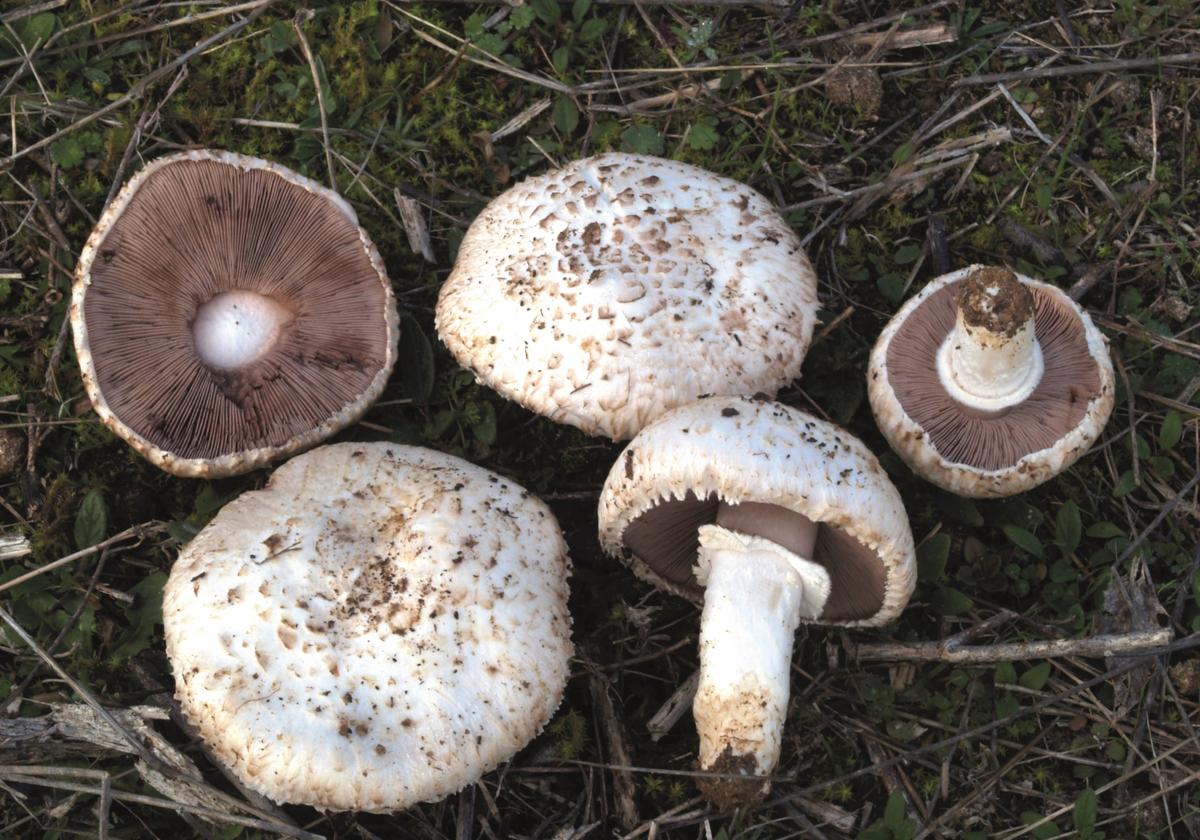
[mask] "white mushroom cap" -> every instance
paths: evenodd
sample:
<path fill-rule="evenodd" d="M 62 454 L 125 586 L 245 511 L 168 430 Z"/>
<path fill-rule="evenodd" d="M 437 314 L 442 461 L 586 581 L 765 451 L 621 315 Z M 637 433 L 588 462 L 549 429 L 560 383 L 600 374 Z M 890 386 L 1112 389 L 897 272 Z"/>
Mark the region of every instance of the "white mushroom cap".
<path fill-rule="evenodd" d="M 997 411 L 963 403 L 946 384 L 945 346 L 962 328 L 956 300 L 968 281 L 991 268 L 975 265 L 936 278 L 902 306 L 878 338 L 870 357 L 867 392 L 878 425 L 892 447 L 917 474 L 951 492 L 970 497 L 1002 497 L 1029 490 L 1070 467 L 1095 442 L 1110 415 L 1114 399 L 1114 377 L 1106 340 L 1086 313 L 1062 291 L 1052 285 L 1004 270 L 1028 290 L 1032 297 L 1031 330 L 1013 323 L 1010 341 L 998 351 L 967 358 L 976 368 L 967 372 L 980 381 L 1007 356 L 1028 358 L 1034 373 Z M 1026 348 L 1030 332 L 1036 345 Z"/>
<path fill-rule="evenodd" d="M 438 302 L 436 324 L 441 338 L 460 363 L 501 394 L 537 412 L 591 434 L 626 440 L 661 413 L 704 395 L 760 393 L 772 394 L 797 376 L 812 334 L 817 306 L 815 275 L 796 235 L 766 198 L 743 184 L 690 165 L 648 156 L 612 153 L 573 162 L 559 170 L 527 179 L 492 201 L 470 227 Z"/>
<path fill-rule="evenodd" d="M 276 163 L 229 152 L 197 149 L 156 159 L 132 177 L 104 212 L 79 257 L 70 315 L 84 384 L 99 418 L 153 464 L 178 476 L 220 477 L 248 471 L 316 444 L 357 420 L 383 391 L 397 356 L 398 313 L 384 264 L 349 204 L 334 192 Z"/>
<path fill-rule="evenodd" d="M 830 594 L 819 617 L 811 623 L 874 627 L 895 618 L 908 602 L 916 582 L 913 541 L 902 499 L 871 452 L 855 437 L 820 419 L 778 403 L 743 398 L 713 397 L 673 410 L 642 430 L 619 457 L 605 483 L 599 503 L 599 537 L 606 552 L 627 562 L 639 577 L 698 602 L 704 597 L 694 577 L 700 526 L 715 522 L 720 501 L 732 505 L 750 502 L 776 506 L 802 515 L 819 524 L 815 549 L 808 559 L 824 567 L 830 577 Z"/>
<path fill-rule="evenodd" d="M 640 575 L 680 593 L 700 595 L 692 575 L 703 584 L 699 676 L 693 711 L 699 737 L 699 768 L 722 774 L 697 781 L 704 794 L 722 810 L 733 810 L 759 800 L 769 788 L 764 782 L 778 764 L 787 712 L 795 629 L 801 623 L 875 625 L 893 618 L 907 603 L 915 582 L 914 546 L 903 504 L 875 458 L 858 440 L 825 422 L 777 403 L 719 396 L 673 410 L 640 431 L 610 472 L 601 496 L 599 515 L 601 542 L 608 553 L 624 558 Z"/>
<path fill-rule="evenodd" d="M 164 591 L 163 613 L 167 648 L 183 713 L 243 784 L 275 801 L 308 804 L 322 809 L 384 812 L 446 797 L 512 756 L 538 733 L 560 703 L 571 653 L 566 547 L 550 509 L 517 485 L 470 463 L 434 451 L 382 443 L 346 443 L 318 448 L 279 467 L 264 490 L 244 494 L 224 508 L 181 552 Z"/>

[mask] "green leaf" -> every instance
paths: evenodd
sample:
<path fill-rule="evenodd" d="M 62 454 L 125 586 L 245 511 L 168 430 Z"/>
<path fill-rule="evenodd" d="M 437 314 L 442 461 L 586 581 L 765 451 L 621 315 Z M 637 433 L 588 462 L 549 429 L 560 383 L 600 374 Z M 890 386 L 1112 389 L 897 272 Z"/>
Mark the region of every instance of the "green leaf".
<path fill-rule="evenodd" d="M 1019 526 L 1010 524 L 1003 527 L 1003 531 L 1010 541 L 1026 552 L 1040 559 L 1044 557 L 1044 550 L 1041 542 L 1034 534 Z"/>
<path fill-rule="evenodd" d="M 921 246 L 911 243 L 898 247 L 893 256 L 894 262 L 900 265 L 905 265 L 913 263 L 920 257 L 921 251 Z"/>
<path fill-rule="evenodd" d="M 605 33 L 607 26 L 607 22 L 599 18 L 594 18 L 584 22 L 579 31 L 579 40 L 583 43 L 588 43 L 598 39 Z"/>
<path fill-rule="evenodd" d="M 903 827 L 907 821 L 905 801 L 899 790 L 894 790 L 890 795 L 884 811 L 883 824 L 888 828 L 892 830 Z"/>
<path fill-rule="evenodd" d="M 968 526 L 977 527 L 984 525 L 984 519 L 977 506 L 973 501 L 946 493 L 941 493 L 938 499 L 938 506 L 945 515 L 955 521 Z"/>
<path fill-rule="evenodd" d="M 1041 690 L 1045 685 L 1051 673 L 1051 666 L 1049 662 L 1044 662 L 1029 669 L 1022 673 L 1019 680 L 1019 684 L 1023 687 L 1033 690 Z"/>
<path fill-rule="evenodd" d="M 77 138 L 68 136 L 62 138 L 50 146 L 50 154 L 53 161 L 64 168 L 72 168 L 82 163 L 85 157 L 85 150 Z"/>
<path fill-rule="evenodd" d="M 131 591 L 135 598 L 130 626 L 111 653 L 112 658 L 118 662 L 122 662 L 151 646 L 155 638 L 156 626 L 162 622 L 162 590 L 167 578 L 166 574 L 158 572 L 151 575 L 135 586 Z"/>
<path fill-rule="evenodd" d="M 579 113 L 573 101 L 568 96 L 560 96 L 555 99 L 553 110 L 553 118 L 556 126 L 561 133 L 568 136 L 573 134 L 579 123 Z"/>
<path fill-rule="evenodd" d="M 1056 516 L 1056 533 L 1055 540 L 1066 556 L 1072 555 L 1078 547 L 1082 534 L 1082 524 L 1079 509 L 1073 501 L 1069 500 L 1060 506 Z"/>
<path fill-rule="evenodd" d="M 952 541 L 949 535 L 941 533 L 928 539 L 917 548 L 916 555 L 918 567 L 918 579 L 923 582 L 936 582 L 941 580 L 944 575 Z"/>
<path fill-rule="evenodd" d="M 997 665 L 994 676 L 994 683 L 997 685 L 1008 685 L 1017 683 L 1017 675 L 1014 665 L 1010 662 L 1002 662 Z"/>
<path fill-rule="evenodd" d="M 431 344 L 418 322 L 411 315 L 405 314 L 401 316 L 401 325 L 399 345 L 399 358 L 401 362 L 402 380 L 405 393 L 416 402 L 421 403 L 427 402 L 432 391 L 435 377 L 434 355 Z"/>
<path fill-rule="evenodd" d="M 1089 538 L 1102 539 L 1106 540 L 1125 536 L 1125 530 L 1111 522 L 1103 521 L 1094 524 L 1088 527 L 1086 534 Z"/>
<path fill-rule="evenodd" d="M 1181 438 L 1183 426 L 1182 416 L 1179 412 L 1172 410 L 1167 413 L 1159 432 L 1158 439 L 1159 446 L 1164 450 L 1172 450 Z"/>
<path fill-rule="evenodd" d="M 906 142 L 896 149 L 893 153 L 892 158 L 892 162 L 894 166 L 898 166 L 904 163 L 911 157 L 915 150 L 911 143 Z"/>
<path fill-rule="evenodd" d="M 621 134 L 623 151 L 653 155 L 661 155 L 663 151 L 663 141 L 658 131 L 652 125 L 632 125 Z"/>
<path fill-rule="evenodd" d="M 1081 836 L 1086 838 L 1093 833 L 1097 814 L 1097 797 L 1095 791 L 1091 789 L 1085 789 L 1076 800 L 1072 813 L 1072 822 L 1075 829 Z"/>
<path fill-rule="evenodd" d="M 325 68 L 320 56 L 314 54 L 314 61 L 324 103 L 325 110 L 327 115 L 332 115 L 338 110 L 339 104 L 337 99 L 334 95 L 332 88 L 329 82 Z"/>
<path fill-rule="evenodd" d="M 538 18 L 545 24 L 552 25 L 558 22 L 561 16 L 561 10 L 557 0 L 530 0 L 529 4 L 533 9 Z"/>
<path fill-rule="evenodd" d="M 958 590 L 948 587 L 944 587 L 937 590 L 931 598 L 931 604 L 941 615 L 960 615 L 969 612 L 973 607 L 973 601 L 967 596 Z"/>
<path fill-rule="evenodd" d="M 82 549 L 97 544 L 103 540 L 107 532 L 107 509 L 101 489 L 94 488 L 86 494 L 76 515 L 74 526 L 74 535 L 77 548 Z"/>
<path fill-rule="evenodd" d="M 905 277 L 897 273 L 888 273 L 879 277 L 876 282 L 877 287 L 881 294 L 891 303 L 899 303 L 905 295 L 907 283 Z"/>
<path fill-rule="evenodd" d="M 1035 200 L 1039 208 L 1044 210 L 1050 207 L 1053 197 L 1051 188 L 1049 184 L 1041 184 L 1035 192 Z"/>
<path fill-rule="evenodd" d="M 44 43 L 54 32 L 58 24 L 57 18 L 53 13 L 46 12 L 30 17 L 24 27 L 21 38 L 22 42 L 28 47 L 32 47 L 37 42 Z"/>
<path fill-rule="evenodd" d="M 1136 487 L 1136 482 L 1134 474 L 1132 470 L 1127 470 L 1121 475 L 1112 492 L 1113 498 L 1120 498 L 1132 491 Z"/>
<path fill-rule="evenodd" d="M 570 49 L 564 45 L 553 50 L 551 58 L 553 67 L 559 75 L 565 74 L 570 64 Z"/>
<path fill-rule="evenodd" d="M 716 147 L 719 137 L 716 131 L 716 123 L 707 119 L 703 119 L 691 125 L 688 134 L 688 144 L 690 148 L 699 151 L 709 151 Z"/>
<path fill-rule="evenodd" d="M 590 9 L 592 4 L 592 0 L 574 0 L 572 7 L 572 18 L 576 24 L 580 24 Z"/>
<path fill-rule="evenodd" d="M 514 28 L 520 30 L 526 29 L 532 24 L 536 17 L 536 14 L 530 5 L 526 4 L 513 9 L 509 19 L 512 23 Z"/>
<path fill-rule="evenodd" d="M 1051 820 L 1032 830 L 1031 836 L 1040 840 L 1046 840 L 1059 836 L 1062 832 Z M 1021 822 L 1025 825 L 1031 825 L 1039 822 L 1044 817 L 1040 813 L 1032 811 L 1023 811 L 1020 816 Z"/>
<path fill-rule="evenodd" d="M 495 444 L 497 436 L 497 424 L 495 410 L 493 404 L 489 402 L 481 402 L 480 407 L 480 419 L 472 425 L 471 429 L 474 436 L 481 443 L 488 446 Z"/>

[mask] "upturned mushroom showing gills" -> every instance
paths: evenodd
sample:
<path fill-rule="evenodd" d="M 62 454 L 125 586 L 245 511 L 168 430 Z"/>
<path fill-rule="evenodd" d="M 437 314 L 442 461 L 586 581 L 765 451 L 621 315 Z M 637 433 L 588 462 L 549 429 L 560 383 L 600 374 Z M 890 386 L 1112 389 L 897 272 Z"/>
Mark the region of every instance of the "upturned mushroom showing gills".
<path fill-rule="evenodd" d="M 779 759 L 790 686 L 790 666 L 795 630 L 800 623 L 873 627 L 895 618 L 908 602 L 916 579 L 913 540 L 902 501 L 875 458 L 857 439 L 828 423 L 778 403 L 727 397 L 705 399 L 669 412 L 643 429 L 618 459 L 604 484 L 599 507 L 600 542 L 608 553 L 625 561 L 639 577 L 703 605 L 700 630 L 700 677 L 693 712 L 699 735 L 699 767 L 720 774 L 699 781 L 703 793 L 718 807 L 728 810 L 759 800 L 769 787 L 760 777 L 771 775 Z"/>
<path fill-rule="evenodd" d="M 1096 440 L 1111 413 L 1114 397 L 1113 371 L 1105 339 L 1085 312 L 1060 289 L 1002 268 L 975 265 L 935 279 L 899 310 L 880 336 L 871 354 L 867 391 L 877 423 L 892 447 L 918 475 L 952 492 L 969 497 L 1003 497 L 1031 489 L 1071 466 Z"/>
<path fill-rule="evenodd" d="M 493 200 L 468 229 L 452 272 L 441 290 L 436 313 L 438 334 L 457 360 L 488 386 L 529 409 L 593 435 L 626 440 L 659 414 L 704 395 L 774 393 L 799 375 L 817 312 L 816 277 L 795 233 L 767 199 L 745 185 L 694 166 L 649 156 L 613 153 L 576 161 L 558 170 L 529 178 Z"/>
<path fill-rule="evenodd" d="M 155 465 L 175 475 L 217 477 L 245 472 L 313 445 L 358 419 L 382 392 L 397 356 L 398 318 L 391 285 L 379 255 L 348 204 L 335 193 L 277 164 L 224 151 L 196 150 L 157 159 L 134 176 L 105 211 L 79 257 L 71 310 L 76 349 L 88 395 L 100 419 Z"/>
<path fill-rule="evenodd" d="M 501 764 L 535 737 L 561 702 L 571 653 L 566 546 L 550 509 L 519 486 L 478 466 L 435 451 L 381 443 L 341 443 L 301 454 L 276 470 L 265 489 L 244 494 L 226 506 L 181 552 L 164 590 L 163 611 L 166 644 L 183 713 L 212 751 L 242 784 L 275 801 L 308 805 L 327 810 L 393 811 L 445 797 Z"/>

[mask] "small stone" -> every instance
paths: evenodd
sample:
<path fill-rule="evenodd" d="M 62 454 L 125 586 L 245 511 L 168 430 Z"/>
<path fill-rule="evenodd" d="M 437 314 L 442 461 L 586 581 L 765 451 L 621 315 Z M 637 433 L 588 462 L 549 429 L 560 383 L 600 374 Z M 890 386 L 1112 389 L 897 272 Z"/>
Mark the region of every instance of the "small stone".
<path fill-rule="evenodd" d="M 0 478 L 17 472 L 25 460 L 26 448 L 26 443 L 24 435 L 16 429 L 0 429 Z"/>
<path fill-rule="evenodd" d="M 856 108 L 865 117 L 876 117 L 882 100 L 883 88 L 881 79 L 877 71 L 869 67 L 842 67 L 832 71 L 826 76 L 824 85 L 826 98 L 833 105 Z"/>

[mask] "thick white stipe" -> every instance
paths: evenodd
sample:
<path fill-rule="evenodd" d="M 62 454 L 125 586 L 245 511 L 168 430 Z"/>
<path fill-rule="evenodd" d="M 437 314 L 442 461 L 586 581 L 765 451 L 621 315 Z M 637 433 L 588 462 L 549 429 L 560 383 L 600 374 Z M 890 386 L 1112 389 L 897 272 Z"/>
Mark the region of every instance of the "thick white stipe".
<path fill-rule="evenodd" d="M 790 664 L 796 628 L 801 620 L 819 617 L 832 589 L 829 575 L 822 566 L 799 556 L 769 540 L 732 531 L 714 524 L 700 527 L 699 578 L 706 587 L 700 634 L 700 677 L 693 712 L 700 739 L 700 767 L 711 768 L 728 749 L 734 758 L 752 757 L 758 775 L 770 774 L 778 762 L 790 688 Z"/>
<path fill-rule="evenodd" d="M 217 295 L 199 308 L 192 328 L 195 349 L 203 362 L 211 367 L 233 369 L 252 363 L 266 354 L 276 342 L 283 328 L 291 318 L 290 313 L 273 299 L 253 292 L 238 290 Z"/>
<path fill-rule="evenodd" d="M 1022 402 L 1032 394 L 1044 374 L 1044 362 L 1041 349 L 1036 339 L 1034 319 L 1030 318 L 1012 335 L 994 332 L 983 326 L 972 326 L 966 323 L 963 312 L 959 308 L 954 328 L 939 348 L 936 361 L 939 379 L 949 395 L 962 404 L 987 412 L 995 412 Z"/>

